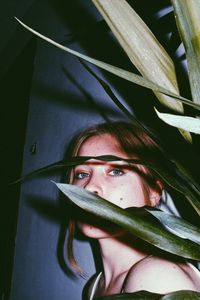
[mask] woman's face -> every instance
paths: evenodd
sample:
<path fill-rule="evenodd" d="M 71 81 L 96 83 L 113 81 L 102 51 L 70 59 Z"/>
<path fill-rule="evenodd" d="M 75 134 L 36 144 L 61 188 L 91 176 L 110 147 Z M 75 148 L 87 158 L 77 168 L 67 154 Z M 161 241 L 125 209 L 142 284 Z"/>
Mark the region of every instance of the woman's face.
<path fill-rule="evenodd" d="M 147 205 L 151 205 L 149 198 L 144 191 L 144 184 L 141 178 L 127 163 L 122 161 L 110 162 L 104 162 L 93 159 L 77 166 L 74 169 L 73 184 L 89 191 L 95 193 L 104 198 L 108 201 L 122 208 L 134 207 L 141 207 Z M 121 150 L 115 138 L 108 134 L 102 134 L 104 135 L 90 137 L 83 143 L 78 152 L 78 156 L 89 156 L 112 155 L 124 158 L 129 158 L 126 153 Z M 96 227 L 89 225 L 87 229 L 87 224 L 79 224 L 79 226 L 83 232 L 88 236 L 93 237 L 91 233 Z"/>

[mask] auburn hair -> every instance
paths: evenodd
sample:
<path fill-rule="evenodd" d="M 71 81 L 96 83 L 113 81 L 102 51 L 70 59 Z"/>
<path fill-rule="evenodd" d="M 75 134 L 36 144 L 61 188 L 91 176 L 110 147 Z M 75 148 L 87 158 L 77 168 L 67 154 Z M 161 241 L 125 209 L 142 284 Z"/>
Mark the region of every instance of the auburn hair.
<path fill-rule="evenodd" d="M 122 151 L 126 153 L 130 159 L 138 159 L 145 162 L 147 165 L 150 164 L 162 165 L 165 160 L 163 154 L 162 150 L 158 144 L 150 135 L 147 130 L 137 124 L 132 122 L 130 123 L 122 121 L 117 121 L 109 123 L 102 123 L 88 128 L 77 135 L 72 141 L 68 150 L 67 155 L 67 159 L 69 160 L 73 157 L 78 155 L 79 150 L 85 141 L 91 137 L 96 136 L 103 136 L 104 134 L 108 134 L 115 138 L 119 145 Z M 146 188 L 144 192 L 148 193 L 149 187 L 156 188 L 156 183 L 159 179 L 163 186 L 162 180 L 158 177 L 160 176 L 151 168 L 146 166 L 136 165 L 134 167 L 138 172 L 141 176 L 142 180 L 146 183 Z M 67 249 L 68 255 L 68 259 L 73 270 L 81 275 L 83 274 L 82 270 L 78 265 L 74 257 L 73 252 L 73 239 L 75 228 L 75 221 L 71 220 L 69 224 L 69 231 Z M 73 168 L 69 168 L 67 172 L 66 178 L 68 183 L 73 183 Z"/>

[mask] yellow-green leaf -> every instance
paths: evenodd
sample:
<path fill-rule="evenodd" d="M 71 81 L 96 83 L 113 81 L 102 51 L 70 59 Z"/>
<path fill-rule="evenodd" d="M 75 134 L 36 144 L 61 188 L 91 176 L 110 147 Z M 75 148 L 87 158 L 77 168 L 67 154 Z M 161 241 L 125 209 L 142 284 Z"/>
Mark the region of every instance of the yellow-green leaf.
<path fill-rule="evenodd" d="M 200 103 L 200 0 L 171 0 L 174 8 L 175 18 L 180 35 L 184 45 L 186 54 L 188 69 L 190 85 L 192 95 L 194 103 Z"/>
<path fill-rule="evenodd" d="M 143 77 L 133 73 L 109 64 L 103 62 L 80 53 L 76 51 L 62 45 L 45 36 L 34 30 L 16 18 L 17 21 L 24 27 L 36 35 L 45 40 L 51 44 L 67 52 L 72 54 L 93 64 L 105 70 L 122 78 L 135 83 L 142 86 L 150 89 L 157 93 L 161 93 L 170 97 L 172 102 L 177 103 L 182 102 L 186 104 L 194 107 L 198 109 L 199 109 L 200 106 L 179 95 L 176 93 L 172 92 L 164 87 L 160 86 L 157 84 Z M 190 134 L 186 131 L 182 132 L 181 133 L 187 141 L 191 142 L 191 138 Z M 179 102 L 178 102 L 174 100 L 178 100 Z"/>
<path fill-rule="evenodd" d="M 117 1 L 113 0 L 106 1 L 102 0 L 92 0 L 108 24 L 114 34 L 130 59 L 144 77 L 159 85 L 168 89 L 172 92 L 179 94 L 179 91 L 173 62 L 165 50 L 155 37 L 154 35 L 143 21 L 130 5 L 124 0 Z M 183 114 L 183 107 L 181 103 L 175 103 L 167 96 L 156 92 L 158 99 L 165 105 L 175 111 Z"/>
<path fill-rule="evenodd" d="M 193 133 L 200 134 L 200 120 L 197 118 L 195 118 L 187 116 L 174 115 L 165 113 L 161 113 L 157 110 L 155 108 L 156 114 L 157 112 L 158 117 L 166 123 L 172 126 L 176 127 L 180 129 L 186 130 Z"/>

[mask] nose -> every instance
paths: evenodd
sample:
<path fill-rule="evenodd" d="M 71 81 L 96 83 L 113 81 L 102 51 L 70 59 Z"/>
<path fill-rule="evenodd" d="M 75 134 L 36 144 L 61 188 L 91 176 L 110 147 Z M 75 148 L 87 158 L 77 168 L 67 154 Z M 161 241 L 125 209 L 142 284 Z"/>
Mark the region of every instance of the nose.
<path fill-rule="evenodd" d="M 85 185 L 84 188 L 89 191 L 93 193 L 98 195 L 99 196 L 103 196 L 103 193 L 102 188 L 100 182 L 93 178 L 89 178 L 91 179 L 89 180 L 88 181 Z"/>

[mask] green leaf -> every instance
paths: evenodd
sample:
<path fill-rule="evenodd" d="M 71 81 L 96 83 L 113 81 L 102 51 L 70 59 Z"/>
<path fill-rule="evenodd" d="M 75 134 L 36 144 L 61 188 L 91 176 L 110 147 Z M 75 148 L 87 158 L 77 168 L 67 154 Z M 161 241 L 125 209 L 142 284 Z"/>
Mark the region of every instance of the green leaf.
<path fill-rule="evenodd" d="M 200 0 L 171 0 L 174 8 L 175 18 L 179 32 L 185 48 L 187 62 L 189 77 L 191 91 L 194 103 L 200 103 L 200 33 Z"/>
<path fill-rule="evenodd" d="M 138 291 L 140 292 L 128 293 L 116 294 L 107 296 L 99 297 L 98 300 L 156 300 L 161 299 L 159 298 L 163 296 L 161 294 L 153 293 L 146 291 Z"/>
<path fill-rule="evenodd" d="M 151 163 L 141 160 L 125 159 L 123 160 L 129 163 L 140 164 L 148 167 L 154 170 L 166 184 L 173 188 L 179 192 L 184 195 L 184 196 L 190 203 L 199 215 L 200 215 L 200 187 L 198 183 L 194 181 L 189 181 L 188 178 L 190 178 L 190 174 L 186 173 L 184 174 L 183 170 L 181 169 L 179 170 L 176 165 L 169 161 L 164 160 L 158 164 L 158 162 Z"/>
<path fill-rule="evenodd" d="M 127 211 L 86 190 L 73 185 L 67 184 L 55 183 L 60 190 L 67 196 L 71 199 L 71 201 L 81 208 L 100 217 L 112 222 L 122 227 L 136 236 L 157 247 L 163 250 L 180 256 L 186 258 L 190 258 L 196 260 L 200 260 L 200 246 L 194 242 L 182 239 L 169 232 L 161 226 L 159 227 L 157 223 L 151 222 L 143 219 L 138 216 L 133 212 L 130 213 Z"/>
<path fill-rule="evenodd" d="M 10 184 L 16 184 L 24 180 L 40 174 L 43 174 L 48 172 L 51 171 L 59 170 L 63 168 L 70 167 L 80 164 L 88 160 L 89 159 L 91 159 L 91 157 L 85 156 L 79 156 L 71 158 L 69 161 L 64 160 L 58 161 L 54 163 L 41 168 L 35 170 L 27 174 L 26 174 L 13 182 Z"/>
<path fill-rule="evenodd" d="M 199 216 L 200 214 L 200 192 L 198 187 L 197 187 L 191 182 L 186 181 L 184 177 L 182 178 L 175 176 L 175 174 L 171 174 L 170 172 L 164 171 L 160 168 L 158 167 L 154 167 L 152 164 L 151 168 L 163 179 L 163 181 L 176 190 L 182 194 L 189 202 L 193 207 L 198 214 Z"/>
<path fill-rule="evenodd" d="M 142 126 L 144 130 L 144 128 L 134 116 L 133 114 L 128 111 L 128 110 L 120 101 L 116 96 L 109 85 L 103 80 L 90 68 L 87 65 L 83 60 L 80 60 L 80 61 L 90 74 L 97 80 L 104 90 L 117 106 L 129 119 L 135 122 L 141 127 Z"/>
<path fill-rule="evenodd" d="M 185 300 L 183 299 L 192 300 L 199 300 L 200 298 L 200 293 L 198 292 L 186 290 L 185 291 L 183 290 L 184 291 L 179 291 L 168 294 L 160 298 L 162 300 Z"/>
<path fill-rule="evenodd" d="M 153 91 L 162 93 L 167 95 L 171 97 L 175 101 L 179 101 L 195 108 L 200 111 L 200 105 L 197 104 L 175 93 L 170 92 L 169 90 L 158 85 L 148 80 L 143 77 L 133 73 L 103 62 L 82 54 L 69 48 L 62 45 L 43 35 L 26 25 L 18 19 L 16 18 L 17 21 L 28 30 L 30 31 L 44 40 L 45 40 L 51 44 L 65 51 L 74 55 L 91 63 L 109 72 L 129 81 L 137 84 L 146 88 L 153 90 Z"/>
<path fill-rule="evenodd" d="M 110 155 L 103 155 L 101 156 L 75 156 L 68 160 L 63 159 L 65 160 L 58 161 L 54 163 L 41 168 L 35 170 L 25 175 L 11 183 L 11 184 L 15 184 L 20 182 L 31 177 L 51 171 L 59 170 L 63 168 L 72 167 L 85 162 L 91 159 L 96 159 L 102 161 L 110 161 L 123 160 L 122 158 Z M 135 163 L 137 163 L 137 160 L 135 160 Z"/>
<path fill-rule="evenodd" d="M 200 187 L 198 183 L 194 181 L 189 181 L 188 178 L 190 178 L 190 174 L 186 173 L 184 174 L 183 170 L 181 169 L 179 170 L 176 165 L 169 161 L 163 160 L 159 162 L 148 163 L 145 161 L 136 159 L 122 159 L 125 161 L 129 163 L 138 164 L 140 164 L 148 167 L 154 170 L 166 184 L 173 188 L 179 192 L 184 195 L 184 196 L 190 203 L 199 215 L 200 215 Z"/>
<path fill-rule="evenodd" d="M 112 100 L 117 106 L 129 119 L 135 123 L 137 123 L 140 128 L 142 128 L 155 142 L 157 139 L 157 137 L 147 128 L 139 121 L 137 120 L 133 114 L 128 111 L 128 110 L 120 101 L 116 96 L 109 85 L 96 74 L 83 60 L 80 60 L 80 61 L 90 74 L 97 80 L 104 90 Z M 158 141 L 157 142 L 158 144 Z"/>
<path fill-rule="evenodd" d="M 115 36 L 135 67 L 139 70 L 143 77 L 169 90 L 174 93 L 179 94 L 179 91 L 175 68 L 174 64 L 171 58 L 162 46 L 148 27 L 132 7 L 124 0 L 118 1 L 116 6 L 116 0 L 105 1 L 103 0 L 92 0 L 95 5 L 109 26 Z M 175 103 L 171 98 L 164 94 L 158 92 L 154 90 L 154 92 L 160 102 L 169 108 L 173 111 L 183 114 L 184 110 L 181 103 Z M 192 139 L 190 133 L 186 131 L 180 130 L 181 133 L 186 140 L 191 143 Z"/>
<path fill-rule="evenodd" d="M 186 130 L 193 133 L 200 134 L 200 120 L 196 118 L 194 118 L 187 116 L 182 116 L 170 114 L 164 113 L 162 113 L 158 112 L 155 108 L 156 114 L 157 112 L 158 117 L 166 123 L 172 126 L 176 127 L 180 129 Z"/>
<path fill-rule="evenodd" d="M 116 2 L 115 0 L 108 1 L 96 0 L 92 0 L 95 5 L 109 26 L 113 33 L 128 56 L 133 64 L 145 78 L 155 83 L 168 89 L 172 92 L 179 94 L 178 84 L 177 82 L 174 64 L 171 58 L 144 22 L 132 7 L 124 0 Z M 179 103 L 175 103 L 168 97 L 162 94 L 156 93 L 157 97 L 163 104 L 171 109 L 180 113 L 183 113 L 183 106 Z"/>
<path fill-rule="evenodd" d="M 146 210 L 155 217 L 165 226 L 167 226 L 172 233 L 180 235 L 182 238 L 186 238 L 200 244 L 200 229 L 179 217 L 166 213 L 162 211 L 153 209 L 149 209 L 147 208 Z"/>
<path fill-rule="evenodd" d="M 109 155 L 103 155 L 101 156 L 81 156 L 73 157 L 68 161 L 63 160 L 42 168 L 34 171 L 30 173 L 15 181 L 13 184 L 29 178 L 32 176 L 40 174 L 46 172 L 63 168 L 70 167 L 80 164 L 88 160 L 92 159 L 96 159 L 101 161 L 105 161 L 109 162 L 114 161 L 124 161 L 131 164 L 138 164 L 146 166 L 152 169 L 162 178 L 165 183 L 181 193 L 185 196 L 200 216 L 200 188 L 198 184 L 192 181 L 188 180 L 189 177 L 181 171 L 182 172 L 180 176 L 176 173 L 179 171 L 180 167 L 177 169 L 176 165 L 168 160 L 163 160 L 158 164 L 158 160 L 155 165 L 155 163 L 147 163 L 146 161 L 135 159 L 126 159 L 115 156 Z"/>
<path fill-rule="evenodd" d="M 135 159 L 126 159 L 110 155 L 104 155 L 102 156 L 81 156 L 73 157 L 68 161 L 63 160 L 42 168 L 34 171 L 28 174 L 17 180 L 12 184 L 17 183 L 32 176 L 36 175 L 53 170 L 74 166 L 82 163 L 90 159 L 95 159 L 103 161 L 124 161 L 131 164 L 138 164 L 146 166 L 154 170 L 163 180 L 166 184 L 170 186 L 184 195 L 188 200 L 200 216 L 200 188 L 198 184 L 193 181 L 187 179 L 191 177 L 186 174 L 181 173 L 182 176 L 178 176 L 177 172 L 180 168 L 179 169 L 172 163 L 168 160 L 162 160 L 162 162 L 159 162 L 159 165 L 154 163 L 147 163 L 146 161 Z"/>
<path fill-rule="evenodd" d="M 200 293 L 194 291 L 184 290 L 180 290 L 182 291 L 178 291 L 164 295 L 153 293 L 146 291 L 140 291 L 132 293 L 128 293 L 111 295 L 107 296 L 99 297 L 98 300 L 185 300 L 199 300 L 200 298 Z"/>

